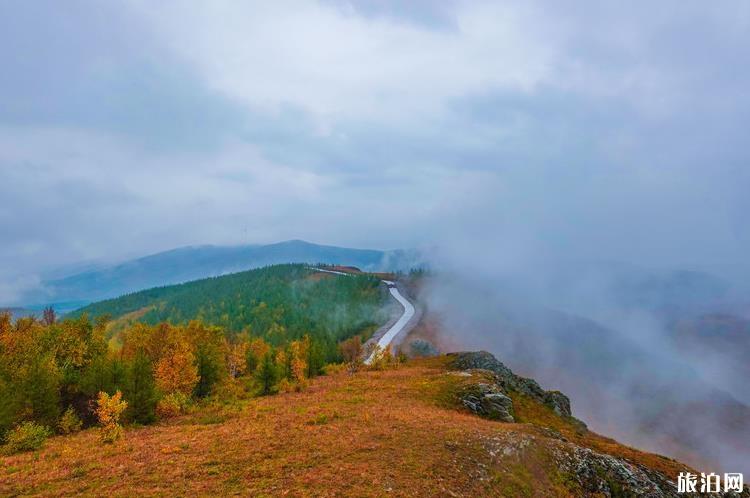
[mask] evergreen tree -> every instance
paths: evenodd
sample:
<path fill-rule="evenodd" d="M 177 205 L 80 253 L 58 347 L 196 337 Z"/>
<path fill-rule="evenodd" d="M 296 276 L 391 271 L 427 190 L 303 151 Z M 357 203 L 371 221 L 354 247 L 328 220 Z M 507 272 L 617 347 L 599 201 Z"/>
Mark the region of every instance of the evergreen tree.
<path fill-rule="evenodd" d="M 194 389 L 195 396 L 200 397 L 206 397 L 211 393 L 214 386 L 220 378 L 221 360 L 218 356 L 216 351 L 208 345 L 202 345 L 197 348 L 195 355 L 195 363 L 198 375 L 198 381 Z"/>
<path fill-rule="evenodd" d="M 143 352 L 138 352 L 130 363 L 128 370 L 128 377 L 125 385 L 124 396 L 128 403 L 126 414 L 127 418 L 132 421 L 143 424 L 151 423 L 155 420 L 156 398 L 156 390 L 152 364 L 149 358 Z"/>
<path fill-rule="evenodd" d="M 274 357 L 273 352 L 269 351 L 263 358 L 256 372 L 256 378 L 260 385 L 261 390 L 261 394 L 265 395 L 270 394 L 274 391 L 276 384 L 279 379 L 278 368 L 274 361 Z"/>
<path fill-rule="evenodd" d="M 317 376 L 320 372 L 325 363 L 324 353 L 322 344 L 315 340 L 310 339 L 310 337 L 306 335 L 307 346 L 306 351 L 307 377 L 311 378 Z"/>
<path fill-rule="evenodd" d="M 22 386 L 19 386 L 25 402 L 25 411 L 28 416 L 25 417 L 51 427 L 55 427 L 59 415 L 60 377 L 52 356 L 38 358 L 33 358 L 29 367 Z"/>

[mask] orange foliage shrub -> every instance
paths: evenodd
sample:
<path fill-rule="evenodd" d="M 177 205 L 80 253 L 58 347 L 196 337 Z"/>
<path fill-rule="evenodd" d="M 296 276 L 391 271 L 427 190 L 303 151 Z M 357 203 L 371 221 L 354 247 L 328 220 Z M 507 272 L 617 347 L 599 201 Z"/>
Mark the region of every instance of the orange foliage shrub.
<path fill-rule="evenodd" d="M 97 406 L 95 412 L 101 426 L 101 440 L 106 443 L 110 443 L 115 441 L 121 437 L 122 433 L 122 427 L 119 422 L 121 414 L 127 407 L 127 402 L 122 399 L 122 393 L 118 390 L 115 394 L 111 396 L 104 392 L 99 392 L 97 400 Z"/>

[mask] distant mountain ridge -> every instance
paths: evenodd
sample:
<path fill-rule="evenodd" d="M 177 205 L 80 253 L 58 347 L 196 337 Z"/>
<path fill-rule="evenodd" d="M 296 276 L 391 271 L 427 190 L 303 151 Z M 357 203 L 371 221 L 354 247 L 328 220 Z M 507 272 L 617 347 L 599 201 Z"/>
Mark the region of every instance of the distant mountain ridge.
<path fill-rule="evenodd" d="M 267 245 L 219 246 L 189 246 L 158 253 L 102 268 L 98 268 L 43 282 L 43 290 L 24 297 L 23 304 L 53 303 L 59 301 L 94 301 L 111 298 L 140 290 L 242 271 L 272 264 L 289 263 L 309 263 L 342 264 L 355 266 L 368 271 L 390 271 L 407 270 L 419 263 L 418 252 L 413 250 L 401 250 L 385 251 L 320 245 L 300 240 L 291 240 Z"/>

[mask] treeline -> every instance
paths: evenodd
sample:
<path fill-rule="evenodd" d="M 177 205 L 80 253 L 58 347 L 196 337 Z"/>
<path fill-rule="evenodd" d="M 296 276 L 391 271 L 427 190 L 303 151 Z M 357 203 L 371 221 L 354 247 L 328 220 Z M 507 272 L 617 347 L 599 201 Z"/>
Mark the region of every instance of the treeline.
<path fill-rule="evenodd" d="M 101 421 L 102 392 L 119 401 L 122 396 L 125 422 L 145 424 L 182 413 L 196 400 L 209 396 L 222 386 L 232 385 L 252 394 L 267 394 L 278 390 L 303 389 L 307 379 L 320 374 L 326 360 L 322 345 L 309 335 L 275 346 L 260 338 L 241 333 L 228 336 L 221 328 L 194 321 L 182 326 L 163 323 L 155 325 L 135 324 L 122 334 L 121 347 L 111 347 L 105 339 L 106 321 L 102 319 L 92 322 L 85 316 L 57 322 L 50 313 L 44 319 L 24 318 L 13 322 L 9 314 L 0 314 L 0 438 L 6 440 L 13 429 L 31 431 L 30 424 L 64 433 Z"/>

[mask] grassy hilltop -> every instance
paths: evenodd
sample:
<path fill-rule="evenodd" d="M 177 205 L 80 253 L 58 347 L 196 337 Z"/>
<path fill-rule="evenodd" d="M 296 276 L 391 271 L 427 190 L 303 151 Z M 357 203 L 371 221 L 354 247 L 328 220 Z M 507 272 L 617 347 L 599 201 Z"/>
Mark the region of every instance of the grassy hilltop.
<path fill-rule="evenodd" d="M 513 393 L 516 424 L 483 419 L 465 410 L 458 397 L 467 385 L 486 381 L 484 374 L 451 372 L 447 356 L 428 360 L 414 360 L 398 368 L 349 374 L 344 372 L 314 379 L 306 391 L 245 400 L 228 394 L 185 415 L 148 427 L 127 429 L 123 439 L 112 445 L 101 445 L 96 429 L 51 439 L 43 450 L 4 458 L 0 477 L 0 493 L 57 496 L 68 494 L 127 496 L 141 495 L 346 496 L 584 496 L 597 486 L 622 494 L 587 494 L 591 496 L 633 496 L 624 492 L 627 481 L 618 472 L 625 471 L 641 476 L 656 472 L 673 479 L 685 466 L 666 458 L 637 451 L 587 431 L 547 407 L 519 393 Z"/>

